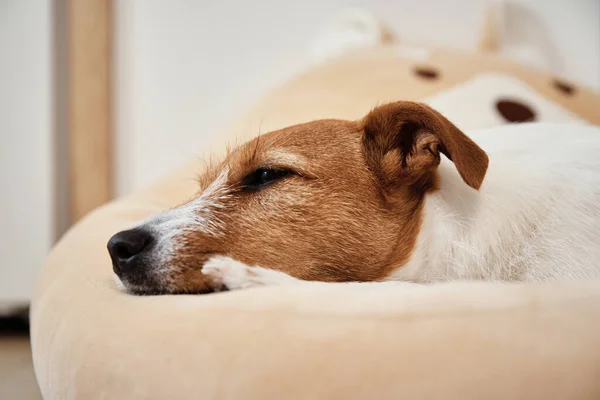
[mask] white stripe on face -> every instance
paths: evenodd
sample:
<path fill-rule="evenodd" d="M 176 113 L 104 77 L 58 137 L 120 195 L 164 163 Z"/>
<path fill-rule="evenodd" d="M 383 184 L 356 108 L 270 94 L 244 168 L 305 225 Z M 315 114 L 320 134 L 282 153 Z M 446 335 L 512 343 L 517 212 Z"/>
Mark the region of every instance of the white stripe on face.
<path fill-rule="evenodd" d="M 231 188 L 228 184 L 229 167 L 225 167 L 216 178 L 198 197 L 183 205 L 155 216 L 137 226 L 137 227 L 151 231 L 156 242 L 152 257 L 162 264 L 178 250 L 177 237 L 187 232 L 198 232 L 211 237 L 219 237 L 224 235 L 223 222 L 219 215 L 231 193 Z"/>

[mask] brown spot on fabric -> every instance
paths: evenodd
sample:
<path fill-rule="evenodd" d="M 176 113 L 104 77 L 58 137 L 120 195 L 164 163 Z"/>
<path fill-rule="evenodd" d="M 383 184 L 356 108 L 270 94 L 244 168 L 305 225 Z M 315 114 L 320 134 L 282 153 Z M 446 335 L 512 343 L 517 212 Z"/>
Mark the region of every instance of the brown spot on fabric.
<path fill-rule="evenodd" d="M 570 96 L 574 94 L 576 90 L 574 86 L 566 82 L 556 79 L 553 82 L 553 86 L 558 90 L 565 94 L 566 95 Z"/>
<path fill-rule="evenodd" d="M 529 106 L 520 101 L 512 99 L 501 99 L 496 102 L 496 108 L 500 115 L 508 122 L 515 123 L 536 121 L 536 114 L 532 107 Z"/>
<path fill-rule="evenodd" d="M 414 71 L 416 75 L 427 80 L 435 80 L 439 79 L 440 73 L 435 69 L 431 67 L 425 67 L 421 66 L 415 68 Z"/>

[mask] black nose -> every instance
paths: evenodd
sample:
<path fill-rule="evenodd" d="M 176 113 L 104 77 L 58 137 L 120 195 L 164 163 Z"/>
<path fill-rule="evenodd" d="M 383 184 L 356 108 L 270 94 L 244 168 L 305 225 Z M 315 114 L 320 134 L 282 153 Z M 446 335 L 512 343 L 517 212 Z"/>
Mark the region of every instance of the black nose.
<path fill-rule="evenodd" d="M 114 272 L 119 276 L 126 270 L 139 264 L 139 260 L 144 253 L 150 248 L 154 240 L 152 235 L 148 232 L 142 229 L 137 228 L 129 230 L 122 231 L 112 236 L 108 242 L 107 246 L 113 265 Z"/>

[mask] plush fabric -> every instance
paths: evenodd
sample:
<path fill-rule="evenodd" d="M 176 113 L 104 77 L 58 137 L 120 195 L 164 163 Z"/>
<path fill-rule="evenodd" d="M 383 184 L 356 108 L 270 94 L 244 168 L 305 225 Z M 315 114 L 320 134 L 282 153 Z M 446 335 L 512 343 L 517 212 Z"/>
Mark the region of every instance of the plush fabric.
<path fill-rule="evenodd" d="M 132 297 L 117 290 L 105 244 L 112 234 L 164 208 L 179 204 L 195 194 L 194 176 L 200 168 L 195 161 L 150 187 L 96 210 L 71 229 L 54 248 L 41 271 L 32 307 L 32 343 L 36 374 L 45 399 L 234 399 L 356 398 L 531 399 L 600 398 L 600 353 L 597 349 L 600 332 L 600 282 L 534 285 L 487 283 L 451 283 L 422 286 L 386 284 L 365 292 L 351 285 L 274 287 L 199 296 Z M 454 93 L 470 96 L 468 81 L 484 75 L 482 96 L 523 96 L 543 120 L 577 120 L 600 124 L 600 97 L 584 88 L 557 89 L 551 77 L 489 56 L 463 54 L 441 50 L 411 50 L 394 46 L 363 51 L 309 71 L 266 97 L 216 139 L 208 154 L 221 156 L 227 143 L 243 140 L 259 132 L 321 117 L 358 118 L 376 104 L 397 99 L 428 99 L 439 108 L 454 108 L 452 119 L 461 118 L 460 127 L 465 129 L 503 122 L 486 106 L 486 118 L 473 111 L 473 119 L 443 94 Z M 416 67 L 436 69 L 439 80 L 414 74 Z M 506 79 L 511 80 L 516 91 L 506 93 Z M 545 104 L 533 104 L 539 96 Z"/>

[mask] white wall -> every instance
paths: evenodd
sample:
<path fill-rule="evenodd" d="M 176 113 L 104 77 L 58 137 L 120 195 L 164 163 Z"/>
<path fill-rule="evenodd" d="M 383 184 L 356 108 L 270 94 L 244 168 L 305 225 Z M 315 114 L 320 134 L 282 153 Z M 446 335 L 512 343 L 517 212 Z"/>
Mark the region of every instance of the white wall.
<path fill-rule="evenodd" d="M 544 54 L 549 68 L 555 73 L 600 91 L 600 0 L 519 0 L 517 1 L 506 1 L 507 5 L 505 15 L 505 52 L 507 56 L 519 58 L 524 61 L 533 60 L 524 53 L 538 50 L 536 56 Z"/>
<path fill-rule="evenodd" d="M 397 32 L 401 39 L 474 50 L 478 37 L 478 31 L 488 4 L 505 2 L 481 0 L 442 1 L 436 0 L 356 0 L 255 1 L 233 0 L 213 2 L 190 0 L 119 0 L 117 4 L 117 36 L 118 114 L 117 119 L 118 193 L 123 194 L 149 182 L 184 161 L 198 155 L 202 148 L 230 117 L 246 107 L 259 95 L 303 67 L 306 47 L 327 21 L 350 6 L 361 5 L 378 15 Z M 505 14 L 506 54 L 534 65 L 548 65 L 555 73 L 600 89 L 600 2 L 596 0 L 551 1 L 547 0 L 520 0 L 506 3 Z"/>
<path fill-rule="evenodd" d="M 51 94 L 51 0 L 2 0 L 0 4 L 0 87 L 0 178 L 2 188 L 0 194 L 0 307 L 7 302 L 13 303 L 27 300 L 30 296 L 36 272 L 40 267 L 53 238 L 53 189 Z"/>

